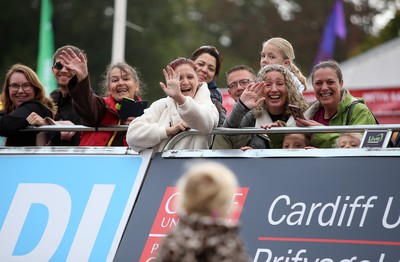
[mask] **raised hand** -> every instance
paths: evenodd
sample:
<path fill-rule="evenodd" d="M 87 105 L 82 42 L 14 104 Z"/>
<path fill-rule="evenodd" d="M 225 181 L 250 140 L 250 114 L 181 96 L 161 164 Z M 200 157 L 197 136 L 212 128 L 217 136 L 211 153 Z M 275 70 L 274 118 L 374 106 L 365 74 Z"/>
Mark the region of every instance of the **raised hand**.
<path fill-rule="evenodd" d="M 163 73 L 165 78 L 166 83 L 160 82 L 160 85 L 166 95 L 174 99 L 178 104 L 182 104 L 185 100 L 184 96 L 181 92 L 180 87 L 180 77 L 179 73 L 174 70 L 169 66 L 167 66 L 166 69 L 163 69 Z"/>
<path fill-rule="evenodd" d="M 80 52 L 78 57 L 72 50 L 72 49 L 68 48 L 66 51 L 62 51 L 60 56 L 62 65 L 70 72 L 74 75 L 76 75 L 79 82 L 84 79 L 88 76 L 88 71 L 87 62 L 85 56 L 81 53 Z"/>
<path fill-rule="evenodd" d="M 252 109 L 256 107 L 262 102 L 266 99 L 265 98 L 260 96 L 261 93 L 265 86 L 266 85 L 264 81 L 263 81 L 251 84 L 247 87 L 245 89 L 240 97 L 240 100 L 247 108 Z"/>

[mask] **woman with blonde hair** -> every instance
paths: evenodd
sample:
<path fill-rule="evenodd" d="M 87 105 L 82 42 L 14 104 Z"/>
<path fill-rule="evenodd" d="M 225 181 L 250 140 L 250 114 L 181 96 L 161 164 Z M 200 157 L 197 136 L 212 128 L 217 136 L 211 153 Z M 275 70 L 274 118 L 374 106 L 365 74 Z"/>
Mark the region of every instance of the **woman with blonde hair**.
<path fill-rule="evenodd" d="M 234 128 L 249 127 L 265 127 L 272 124 L 283 126 L 291 115 L 289 104 L 295 105 L 299 107 L 302 112 L 308 108 L 308 104 L 304 97 L 298 91 L 293 81 L 293 78 L 288 68 L 284 66 L 276 64 L 264 66 L 257 74 L 256 82 L 246 87 L 239 99 L 236 103 L 224 124 L 224 127 Z M 249 149 L 250 148 L 258 149 L 271 148 L 282 148 L 283 134 L 272 134 L 268 135 L 262 134 L 254 134 L 250 135 L 234 136 L 229 136 L 235 148 Z"/>
<path fill-rule="evenodd" d="M 45 145 L 46 141 L 43 140 L 43 133 L 35 132 L 25 132 L 19 131 L 31 124 L 30 114 L 34 112 L 43 118 L 48 117 L 53 117 L 55 110 L 54 106 L 51 100 L 46 97 L 45 90 L 36 73 L 30 67 L 20 64 L 15 64 L 7 72 L 3 86 L 2 99 L 3 108 L 0 114 L 0 135 L 7 138 L 5 146 L 28 146 Z"/>
<path fill-rule="evenodd" d="M 294 82 L 298 90 L 302 93 L 307 87 L 306 78 L 301 72 L 294 62 L 295 56 L 294 50 L 292 44 L 284 38 L 276 37 L 263 42 L 262 47 L 260 62 L 260 68 L 272 64 L 277 64 L 286 66 L 292 74 Z"/>
<path fill-rule="evenodd" d="M 235 174 L 228 168 L 220 163 L 207 161 L 193 165 L 179 180 L 177 188 L 180 195 L 178 202 L 179 222 L 177 226 L 165 238 L 157 254 L 156 261 L 235 261 L 239 262 L 250 261 L 241 238 L 238 235 L 239 227 L 237 223 L 227 223 L 227 219 L 232 211 L 232 201 L 234 193 L 237 191 L 238 183 Z"/>

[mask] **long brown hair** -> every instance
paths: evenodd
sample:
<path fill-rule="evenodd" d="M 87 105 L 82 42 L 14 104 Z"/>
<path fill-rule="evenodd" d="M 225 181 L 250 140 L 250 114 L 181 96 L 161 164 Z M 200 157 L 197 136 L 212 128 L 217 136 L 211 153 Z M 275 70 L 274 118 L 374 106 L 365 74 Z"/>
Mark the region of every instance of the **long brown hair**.
<path fill-rule="evenodd" d="M 35 92 L 34 100 L 36 100 L 40 102 L 50 110 L 51 110 L 54 116 L 56 110 L 53 103 L 50 99 L 46 97 L 45 90 L 43 85 L 40 81 L 37 75 L 30 67 L 20 64 L 15 64 L 7 72 L 3 86 L 2 97 L 1 95 L 1 100 L 3 104 L 3 109 L 7 114 L 13 112 L 17 107 L 12 103 L 9 92 L 10 79 L 13 74 L 18 72 L 24 74 L 30 85 L 34 88 Z"/>

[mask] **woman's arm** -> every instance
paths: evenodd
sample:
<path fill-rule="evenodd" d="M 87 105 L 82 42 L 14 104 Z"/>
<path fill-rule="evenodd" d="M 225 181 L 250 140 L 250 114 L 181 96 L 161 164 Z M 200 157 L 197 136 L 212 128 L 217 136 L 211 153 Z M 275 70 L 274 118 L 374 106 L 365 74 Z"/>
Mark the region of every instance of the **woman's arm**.
<path fill-rule="evenodd" d="M 9 114 L 5 114 L 1 117 L 0 122 L 0 135 L 4 136 L 8 136 L 13 133 L 18 131 L 21 129 L 26 128 L 29 124 L 27 118 L 33 111 L 42 118 L 51 117 L 51 111 L 39 102 L 37 101 L 28 101 L 23 103 L 17 108 Z"/>
<path fill-rule="evenodd" d="M 210 132 L 212 129 L 218 125 L 219 118 L 219 114 L 217 109 L 211 100 L 209 91 L 206 84 L 202 84 L 199 88 L 194 98 L 186 97 L 186 101 L 181 105 L 177 105 L 178 112 L 180 116 L 185 122 L 189 127 L 206 133 Z"/>
<path fill-rule="evenodd" d="M 130 147 L 131 147 L 137 152 L 144 149 L 152 147 L 158 144 L 163 140 L 168 138 L 167 131 L 167 127 L 169 127 L 169 120 L 167 114 L 162 118 L 163 113 L 166 108 L 167 98 L 163 98 L 154 102 L 149 108 L 145 110 L 143 115 L 134 119 L 130 124 L 127 131 L 126 140 Z"/>
<path fill-rule="evenodd" d="M 90 126 L 96 126 L 100 124 L 106 110 L 106 107 L 104 99 L 94 94 L 91 87 L 90 82 L 86 58 L 81 52 L 78 57 L 69 47 L 66 51 L 62 51 L 60 56 L 62 64 L 73 76 L 68 83 L 68 89 L 73 101 L 73 106 L 75 111 L 82 118 L 82 124 Z"/>
<path fill-rule="evenodd" d="M 233 107 L 231 112 L 226 119 L 222 127 L 237 128 L 241 127 L 241 123 L 244 117 L 248 112 L 249 114 L 250 109 L 245 106 L 240 100 L 238 100 Z"/>
<path fill-rule="evenodd" d="M 80 82 L 77 82 L 77 77 L 75 76 L 69 81 L 68 85 L 69 93 L 73 100 L 73 105 L 75 112 L 79 115 L 82 120 L 82 124 L 90 126 L 98 126 L 103 118 L 106 111 L 106 105 L 104 99 L 94 94 L 90 85 L 89 77 L 87 77 Z"/>

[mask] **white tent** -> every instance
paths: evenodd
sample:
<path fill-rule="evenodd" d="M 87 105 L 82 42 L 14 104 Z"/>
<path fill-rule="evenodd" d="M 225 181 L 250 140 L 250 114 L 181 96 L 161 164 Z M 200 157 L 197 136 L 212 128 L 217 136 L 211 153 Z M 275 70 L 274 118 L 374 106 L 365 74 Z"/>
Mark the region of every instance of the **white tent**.
<path fill-rule="evenodd" d="M 344 76 L 346 89 L 374 89 L 378 87 L 400 87 L 400 73 L 399 69 L 400 53 L 400 37 L 397 38 L 368 51 L 354 58 L 345 61 L 340 64 Z"/>

